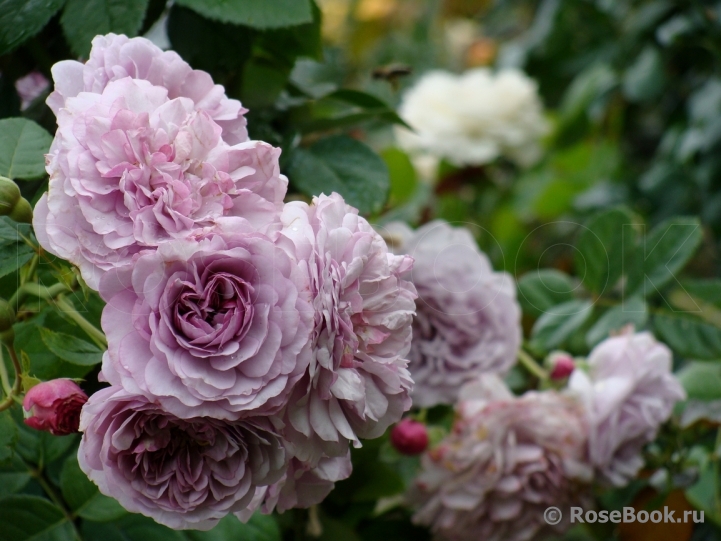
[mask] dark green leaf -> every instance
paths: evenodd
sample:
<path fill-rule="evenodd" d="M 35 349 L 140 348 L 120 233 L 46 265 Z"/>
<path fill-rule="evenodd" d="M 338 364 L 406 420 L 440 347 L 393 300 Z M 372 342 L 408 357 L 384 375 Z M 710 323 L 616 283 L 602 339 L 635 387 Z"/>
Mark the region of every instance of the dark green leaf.
<path fill-rule="evenodd" d="M 44 300 L 34 308 L 40 311 L 34 318 L 18 323 L 14 326 L 15 332 L 15 345 L 17 350 L 24 351 L 29 355 L 31 362 L 31 374 L 43 380 L 47 380 L 62 377 L 83 378 L 93 366 L 73 364 L 63 360 L 54 353 L 50 351 L 41 338 L 40 331 L 42 327 L 54 329 L 59 332 L 85 338 L 87 336 L 75 324 L 63 318 L 61 314 L 53 307 L 43 306 Z M 91 302 L 93 298 L 83 304 L 76 301 L 77 295 L 74 299 L 74 304 L 84 317 L 92 322 L 95 320 L 94 303 Z"/>
<path fill-rule="evenodd" d="M 17 428 L 8 410 L 4 411 L 0 412 L 0 462 L 3 462 L 11 458 L 13 454 L 13 449 L 18 437 Z"/>
<path fill-rule="evenodd" d="M 602 340 L 608 337 L 612 331 L 616 331 L 629 324 L 634 325 L 635 329 L 640 330 L 645 324 L 648 318 L 648 314 L 646 302 L 642 299 L 637 297 L 633 297 L 606 311 L 591 328 L 586 335 L 586 341 L 589 347 L 592 347 Z"/>
<path fill-rule="evenodd" d="M 721 511 L 719 507 L 718 497 L 720 488 L 719 483 L 718 467 L 715 460 L 707 460 L 703 465 L 700 472 L 698 481 L 685 492 L 686 497 L 691 505 L 702 511 L 695 511 L 699 517 L 703 511 L 705 515 L 704 519 L 708 518 L 717 524 L 721 524 Z"/>
<path fill-rule="evenodd" d="M 626 255 L 629 260 L 627 294 L 639 294 L 646 296 L 658 292 L 669 282 L 676 279 L 676 273 L 682 269 L 695 252 L 702 239 L 702 230 L 698 218 L 672 218 L 655 227 L 646 237 L 639 249 L 633 254 Z"/>
<path fill-rule="evenodd" d="M 708 401 L 721 399 L 721 365 L 715 363 L 693 362 L 683 368 L 677 375 L 688 395 L 689 399 Z"/>
<path fill-rule="evenodd" d="M 74 52 L 80 56 L 87 57 L 90 50 L 92 39 L 97 35 L 102 35 L 112 32 L 118 34 L 125 34 L 131 37 L 136 36 L 141 27 L 145 16 L 148 0 L 67 0 L 61 19 L 61 23 L 64 33 Z"/>
<path fill-rule="evenodd" d="M 687 280 L 682 282 L 682 287 L 690 296 L 721 309 L 721 280 L 717 279 L 712 279 L 708 280 Z"/>
<path fill-rule="evenodd" d="M 116 500 L 100 494 L 97 487 L 78 466 L 77 454 L 73 454 L 65 461 L 60 478 L 61 487 L 63 498 L 73 512 L 85 519 L 100 522 L 116 520 L 128 513 Z"/>
<path fill-rule="evenodd" d="M 410 199 L 416 189 L 417 181 L 416 171 L 407 154 L 398 148 L 390 147 L 381 152 L 381 156 L 385 162 L 389 172 L 390 184 L 390 188 L 389 199 L 393 205 L 404 203 Z"/>
<path fill-rule="evenodd" d="M 358 208 L 362 214 L 378 212 L 382 207 L 387 197 L 390 182 L 387 168 L 382 159 L 365 144 L 346 136 L 333 136 L 320 140 L 308 149 L 296 149 L 290 159 L 288 174 L 295 186 L 308 195 L 319 195 L 324 192 L 327 196 L 334 192 L 338 192 L 344 197 L 347 203 Z"/>
<path fill-rule="evenodd" d="M 640 54 L 634 63 L 630 65 L 624 75 L 623 86 L 623 90 L 626 97 L 632 101 L 645 101 L 655 97 L 664 91 L 665 76 L 663 62 L 659 50 L 652 46 L 647 46 Z"/>
<path fill-rule="evenodd" d="M 178 4 L 188 7 L 209 18 L 231 23 L 244 25 L 260 29 L 292 26 L 312 22 L 312 16 L 311 3 L 307 0 L 178 0 Z"/>
<path fill-rule="evenodd" d="M 574 291 L 576 287 L 568 275 L 554 269 L 540 269 L 523 275 L 518 282 L 518 299 L 524 311 L 529 314 L 538 317 L 550 310 L 557 305 L 572 300 Z"/>
<path fill-rule="evenodd" d="M 64 0 L 0 0 L 0 56 L 4 55 L 26 40 L 39 32 L 56 12 L 62 7 Z"/>
<path fill-rule="evenodd" d="M 623 208 L 618 208 L 605 211 L 592 218 L 581 231 L 576 243 L 575 262 L 576 273 L 581 276 L 584 284 L 589 290 L 599 294 L 613 287 L 620 277 L 622 273 L 624 262 L 624 254 L 635 248 L 634 218 L 628 210 Z"/>
<path fill-rule="evenodd" d="M 246 524 L 242 523 L 235 516 L 230 515 L 221 520 L 216 527 L 209 531 L 187 531 L 186 535 L 192 541 L 280 541 L 281 535 L 278 525 L 274 516 L 255 513 Z"/>
<path fill-rule="evenodd" d="M 72 524 L 68 522 L 62 511 L 46 499 L 34 496 L 22 495 L 14 495 L 0 501 L 0 541 L 67 541 L 75 539 Z"/>
<path fill-rule="evenodd" d="M 210 20 L 189 9 L 176 5 L 170 11 L 167 23 L 168 36 L 175 51 L 195 68 L 208 71 L 213 74 L 230 71 L 240 67 L 247 61 L 250 56 L 253 39 L 255 32 L 251 29 Z"/>
<path fill-rule="evenodd" d="M 12 459 L 4 463 L 0 464 L 0 499 L 4 498 L 23 489 L 32 478 L 25 464 L 16 453 Z"/>
<path fill-rule="evenodd" d="M 82 538 L 91 541 L 99 540 L 106 541 L 187 541 L 187 537 L 182 532 L 173 530 L 157 523 L 147 517 L 136 514 L 129 514 L 113 522 L 96 522 L 88 520 L 82 522 Z"/>
<path fill-rule="evenodd" d="M 582 326 L 591 315 L 593 307 L 592 302 L 583 300 L 572 300 L 553 307 L 546 311 L 536 322 L 533 328 L 531 337 L 533 346 L 548 351 L 559 346 L 574 332 Z"/>
<path fill-rule="evenodd" d="M 48 151 L 53 138 L 48 132 L 33 121 L 22 118 L 9 118 L 0 120 L 0 175 L 13 179 L 34 179 L 42 177 L 45 173 L 45 155 Z M 0 3 L 0 11 L 3 7 Z"/>
<path fill-rule="evenodd" d="M 6 216 L 2 216 L 0 219 L 0 245 L 8 244 L 12 243 L 23 242 L 22 237 L 28 238 L 30 235 L 31 228 L 30 224 L 24 224 L 15 222 Z"/>
<path fill-rule="evenodd" d="M 668 313 L 655 315 L 653 319 L 653 325 L 660 339 L 667 343 L 676 353 L 687 358 L 696 359 L 721 359 L 721 329 L 705 322 L 692 315 L 680 312 L 672 313 Z"/>
<path fill-rule="evenodd" d="M 52 331 L 46 328 L 40 328 L 40 335 L 47 348 L 60 358 L 70 363 L 85 366 L 90 366 L 98 364 L 102 361 L 102 351 L 95 345 L 74 336 Z"/>
<path fill-rule="evenodd" d="M 31 259 L 35 253 L 32 248 L 25 244 L 9 244 L 4 246 L 0 246 L 0 278 L 15 271 L 21 267 Z"/>

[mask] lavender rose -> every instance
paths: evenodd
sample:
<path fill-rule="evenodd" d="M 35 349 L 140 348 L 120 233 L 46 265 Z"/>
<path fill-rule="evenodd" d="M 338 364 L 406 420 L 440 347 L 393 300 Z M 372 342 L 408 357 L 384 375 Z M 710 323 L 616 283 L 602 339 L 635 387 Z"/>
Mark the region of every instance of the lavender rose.
<path fill-rule="evenodd" d="M 282 215 L 283 229 L 279 241 L 295 250 L 310 276 L 315 321 L 312 336 L 312 359 L 306 374 L 293 391 L 287 411 L 286 437 L 297 446 L 293 452 L 300 460 L 313 462 L 322 456 L 345 456 L 350 441 L 359 446 L 359 438 L 377 438 L 409 408 L 412 383 L 405 358 L 410 346 L 415 291 L 412 285 L 399 277 L 412 266 L 412 258 L 390 254 L 384 241 L 362 217 L 337 194 L 315 197 L 311 206 L 298 202 L 286 204 Z"/>
<path fill-rule="evenodd" d="M 585 402 L 589 426 L 589 455 L 599 477 L 611 485 L 623 486 L 635 476 L 644 463 L 641 453 L 643 446 L 654 439 L 661 424 L 669 418 L 676 402 L 684 399 L 686 395 L 680 383 L 671 372 L 672 353 L 665 345 L 660 343 L 648 332 L 635 333 L 631 332 L 607 339 L 592 349 L 587 361 L 589 369 L 588 373 L 578 369 L 574 370 L 568 384 L 569 390 Z"/>
<path fill-rule="evenodd" d="M 442 221 L 433 221 L 413 232 L 403 223 L 390 223 L 382 231 L 395 253 L 409 254 L 415 261 L 413 268 L 405 277 L 413 282 L 418 292 L 416 303 L 417 314 L 413 322 L 413 339 L 409 356 L 411 373 L 415 382 L 413 400 L 414 406 L 429 407 L 438 404 L 454 404 L 461 385 L 475 379 L 479 374 L 492 373 L 503 375 L 515 364 L 521 340 L 520 311 L 512 278 L 506 273 L 494 272 L 486 255 L 481 252 L 469 231 L 464 228 L 455 228 Z"/>
<path fill-rule="evenodd" d="M 104 73 L 99 66 L 89 72 L 80 64 L 56 69 L 56 97 L 62 91 L 65 101 L 56 109 L 58 129 L 48 156 L 49 190 L 39 201 L 35 209 L 33 224 L 40 243 L 48 251 L 77 265 L 89 286 L 97 290 L 102 273 L 116 267 L 130 264 L 134 256 L 169 240 L 196 236 L 221 224 L 226 227 L 250 225 L 263 233 L 276 228 L 288 180 L 280 174 L 278 163 L 279 150 L 263 142 L 246 141 L 234 135 L 232 147 L 218 117 L 226 118 L 225 109 L 237 109 L 216 101 L 218 90 L 205 89 L 209 93 L 174 90 L 175 79 L 163 72 L 168 66 L 154 57 L 133 58 L 144 73 L 143 77 L 102 78 L 102 84 L 88 83 L 89 92 L 81 85 L 83 78 Z M 144 50 L 149 42 L 132 40 L 125 45 L 132 51 Z M 104 38 L 95 41 L 94 55 L 102 53 Z M 118 64 L 112 73 L 124 73 L 132 68 Z M 198 77 L 188 74 L 188 82 Z"/>
<path fill-rule="evenodd" d="M 197 110 L 207 113 L 222 129 L 224 141 L 231 145 L 247 141 L 246 119 L 243 115 L 247 112 L 238 100 L 230 99 L 226 96 L 223 86 L 214 84 L 210 75 L 204 71 L 194 70 L 174 51 L 163 51 L 147 39 L 140 37 L 130 39 L 124 35 L 109 34 L 93 38 L 91 51 L 87 63 L 68 60 L 56 63 L 51 70 L 56 86 L 46 102 L 57 116 L 69 98 L 77 97 L 81 92 L 102 93 L 109 83 L 126 77 L 148 81 L 155 86 L 166 88 L 170 99 L 189 98 Z"/>
<path fill-rule="evenodd" d="M 211 529 L 223 516 L 246 508 L 251 502 L 257 487 L 274 483 L 285 473 L 287 460 L 282 442 L 266 418 L 257 418 L 228 422 L 204 418 L 182 420 L 165 412 L 147 398 L 129 393 L 117 387 L 109 387 L 94 394 L 82 410 L 81 429 L 84 433 L 78 453 L 79 466 L 98 486 L 102 493 L 117 499 L 128 511 L 141 513 L 171 528 Z"/>
<path fill-rule="evenodd" d="M 104 356 L 102 373 L 109 382 L 124 386 L 129 392 L 150 395 L 169 412 L 181 418 L 205 416 L 231 420 L 246 415 L 272 414 L 283 407 L 293 386 L 304 374 L 310 358 L 309 339 L 313 319 L 307 274 L 300 270 L 296 261 L 266 237 L 256 233 L 226 237 L 218 235 L 197 241 L 175 241 L 161 245 L 157 251 L 141 255 L 132 267 L 106 273 L 100 284 L 101 295 L 107 300 L 101 322 L 108 339 L 108 351 Z"/>
<path fill-rule="evenodd" d="M 352 471 L 352 465 L 349 453 L 342 457 L 323 457 L 315 467 L 296 458 L 291 459 L 286 473 L 279 481 L 272 485 L 258 488 L 253 501 L 246 509 L 235 514 L 241 521 L 246 522 L 258 508 L 264 514 L 270 514 L 276 511 L 281 513 L 293 508 L 307 508 L 320 503 L 325 499 L 335 486 L 335 482 L 348 478 Z"/>
<path fill-rule="evenodd" d="M 538 538 L 547 533 L 560 532 L 569 527 L 568 517 L 550 530 L 542 516 L 548 506 L 564 508 L 584 502 L 592 471 L 585 461 L 586 428 L 582 409 L 576 401 L 553 392 L 530 392 L 518 398 L 512 396 L 496 375 L 485 375 L 461 389 L 456 419 L 451 435 L 422 457 L 422 470 L 409 494 L 409 502 L 417 508 L 413 521 L 429 527 L 438 539 L 457 541 L 523 541 Z"/>

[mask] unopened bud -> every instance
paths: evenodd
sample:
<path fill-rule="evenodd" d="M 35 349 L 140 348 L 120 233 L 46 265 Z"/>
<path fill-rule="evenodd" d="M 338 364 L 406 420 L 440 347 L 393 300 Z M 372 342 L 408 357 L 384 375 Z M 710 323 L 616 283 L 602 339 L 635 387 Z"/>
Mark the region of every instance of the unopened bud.
<path fill-rule="evenodd" d="M 552 352 L 547 359 L 547 363 L 550 368 L 550 378 L 553 380 L 563 380 L 569 377 L 575 368 L 575 363 L 573 357 L 569 354 L 565 352 Z"/>
<path fill-rule="evenodd" d="M 23 408 L 30 414 L 24 421 L 26 425 L 38 430 L 48 431 L 54 435 L 65 435 L 77 432 L 79 427 L 80 412 L 88 397 L 76 383 L 69 379 L 56 379 L 37 384 L 28 391 L 23 401 Z"/>
<path fill-rule="evenodd" d="M 17 202 L 15 206 L 10 213 L 9 217 L 15 221 L 21 223 L 32 223 L 33 215 L 33 210 L 31 205 L 26 199 L 21 197 Z"/>
<path fill-rule="evenodd" d="M 6 177 L 0 176 L 0 216 L 5 215 L 9 215 L 15 207 L 18 202 L 21 198 L 21 193 L 19 188 L 16 183 Z"/>
<path fill-rule="evenodd" d="M 428 432 L 426 426 L 422 423 L 409 418 L 405 418 L 395 425 L 391 432 L 390 437 L 391 443 L 396 450 L 402 454 L 407 455 L 416 455 L 425 451 L 428 446 L 429 440 Z"/>

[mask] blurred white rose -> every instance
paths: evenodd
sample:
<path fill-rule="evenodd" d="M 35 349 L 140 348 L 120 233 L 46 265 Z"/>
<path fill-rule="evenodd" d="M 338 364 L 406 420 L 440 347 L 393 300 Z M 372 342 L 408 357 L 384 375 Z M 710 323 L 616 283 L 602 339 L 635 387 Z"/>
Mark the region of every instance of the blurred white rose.
<path fill-rule="evenodd" d="M 494 73 L 486 68 L 477 68 L 460 75 L 442 71 L 433 71 L 426 74 L 404 96 L 398 112 L 416 133 L 398 127 L 396 134 L 400 146 L 411 153 L 422 152 L 441 157 L 458 166 L 476 166 L 485 164 L 503 156 L 525 168 L 540 160 L 542 150 L 539 141 L 549 130 L 535 82 L 518 70 L 508 69 Z"/>

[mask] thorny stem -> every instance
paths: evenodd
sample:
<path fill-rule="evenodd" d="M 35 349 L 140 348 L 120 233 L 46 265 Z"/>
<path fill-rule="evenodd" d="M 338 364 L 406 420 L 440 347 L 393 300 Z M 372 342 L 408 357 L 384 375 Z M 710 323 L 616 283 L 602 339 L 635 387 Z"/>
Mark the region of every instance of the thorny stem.
<path fill-rule="evenodd" d="M 548 372 L 537 363 L 527 352 L 522 349 L 519 349 L 518 354 L 518 359 L 523 366 L 531 373 L 541 380 L 548 380 L 549 376 Z"/>

